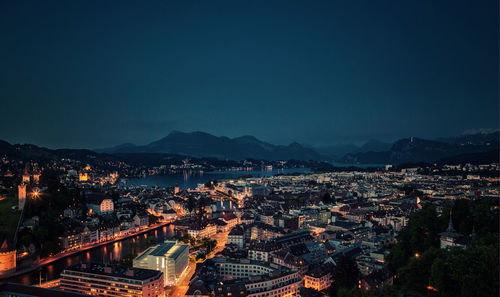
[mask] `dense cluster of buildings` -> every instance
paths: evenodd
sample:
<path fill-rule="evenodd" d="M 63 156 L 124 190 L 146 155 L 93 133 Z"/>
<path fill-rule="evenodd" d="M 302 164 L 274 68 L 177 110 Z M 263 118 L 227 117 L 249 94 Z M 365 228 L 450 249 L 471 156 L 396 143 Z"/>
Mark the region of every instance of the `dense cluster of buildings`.
<path fill-rule="evenodd" d="M 79 263 L 66 268 L 61 276 L 59 289 L 83 294 L 101 296 L 164 296 L 164 287 L 174 287 L 184 282 L 187 288 L 186 296 L 248 296 L 257 297 L 280 296 L 328 296 L 330 287 L 335 282 L 333 271 L 341 256 L 353 259 L 359 269 L 358 288 L 367 290 L 391 284 L 394 277 L 386 267 L 389 246 L 395 242 L 397 234 L 407 225 L 410 217 L 426 203 L 434 204 L 439 215 L 454 199 L 476 199 L 480 197 L 499 197 L 498 178 L 482 176 L 481 172 L 498 172 L 498 164 L 480 165 L 443 166 L 434 172 L 428 168 L 406 168 L 400 171 L 386 170 L 363 172 L 352 171 L 242 178 L 201 184 L 195 190 L 181 190 L 178 186 L 169 188 L 128 186 L 122 184 L 116 173 L 87 166 L 72 167 L 70 161 L 61 162 L 66 168 L 59 177 L 62 184 L 68 187 L 79 187 L 82 203 L 69 205 L 60 215 L 66 231 L 58 237 L 62 250 L 67 251 L 111 241 L 143 231 L 155 224 L 172 223 L 179 238 L 187 237 L 185 241 L 169 240 L 147 247 L 135 257 L 130 267 L 98 263 Z M 40 169 L 33 165 L 30 170 L 26 170 L 18 187 L 19 209 L 23 207 L 31 192 L 44 193 L 43 185 L 38 186 Z M 0 248 L 0 273 L 12 273 L 21 253 L 29 253 L 29 249 L 15 250 L 7 240 Z M 450 221 L 449 227 L 440 234 L 442 249 L 457 246 L 466 248 L 471 235 L 457 233 Z M 195 252 L 202 240 L 215 238 L 223 242 L 222 247 L 200 259 Z M 39 221 L 38 217 L 24 217 L 20 228 L 36 230 Z M 197 262 L 195 271 L 188 271 L 189 261 Z M 450 171 L 462 174 L 441 174 Z M 155 168 L 156 174 L 164 169 Z"/>
<path fill-rule="evenodd" d="M 476 199 L 480 197 L 498 197 L 498 178 L 457 175 L 422 174 L 420 168 L 410 168 L 399 171 L 357 172 L 341 172 L 287 176 L 279 176 L 229 181 L 220 184 L 214 189 L 243 201 L 243 207 L 227 210 L 239 217 L 239 223 L 229 232 L 226 247 L 221 253 L 222 259 L 215 258 L 197 270 L 191 281 L 188 293 L 194 296 L 253 296 L 247 287 L 253 280 L 252 270 L 240 265 L 257 262 L 264 266 L 296 271 L 300 286 L 307 289 L 300 294 L 307 297 L 312 290 L 327 297 L 329 288 L 334 281 L 332 272 L 340 256 L 353 258 L 360 272 L 358 288 L 368 290 L 392 284 L 394 275 L 385 267 L 388 247 L 396 241 L 396 235 L 408 222 L 413 213 L 421 208 L 424 203 L 433 203 L 439 215 L 454 199 Z M 448 229 L 440 235 L 442 248 L 457 246 L 466 248 L 472 235 L 456 233 L 451 222 Z M 471 170 L 498 170 L 498 164 L 485 166 L 463 166 L 458 168 L 467 172 Z M 231 290 L 223 289 L 218 282 L 222 279 L 231 279 Z M 263 289 L 263 296 L 275 296 L 275 291 Z M 209 230 L 209 223 L 201 228 L 197 226 L 192 230 Z M 202 185 L 197 189 L 202 192 L 208 190 Z M 280 283 L 276 283 L 274 289 L 280 288 Z M 299 294 L 298 289 L 290 295 Z M 262 269 L 267 275 L 269 270 Z M 207 232 L 208 237 L 214 233 Z"/>

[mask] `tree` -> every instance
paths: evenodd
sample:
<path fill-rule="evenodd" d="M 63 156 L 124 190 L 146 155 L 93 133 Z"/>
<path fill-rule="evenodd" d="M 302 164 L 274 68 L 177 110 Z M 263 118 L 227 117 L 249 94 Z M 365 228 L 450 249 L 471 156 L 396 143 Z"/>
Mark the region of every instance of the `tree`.
<path fill-rule="evenodd" d="M 118 201 L 120 197 L 118 192 L 114 191 L 110 193 L 110 196 L 111 198 L 115 203 L 118 202 Z"/>
<path fill-rule="evenodd" d="M 202 218 L 206 212 L 205 207 L 205 199 L 206 198 L 202 197 L 198 200 L 198 205 L 197 214 L 199 218 Z"/>
<path fill-rule="evenodd" d="M 332 199 L 329 193 L 325 193 L 322 197 L 322 199 L 323 203 L 327 204 L 332 202 Z"/>
<path fill-rule="evenodd" d="M 389 256 L 389 264 L 392 269 L 396 270 L 406 265 L 411 257 L 416 254 L 423 254 L 428 249 L 432 247 L 439 247 L 439 234 L 442 230 L 442 222 L 437 218 L 435 207 L 430 204 L 425 204 L 421 210 L 416 212 L 411 218 L 408 224 L 399 234 L 397 238 L 399 242 L 391 249 L 391 253 Z"/>
<path fill-rule="evenodd" d="M 60 189 L 61 185 L 59 181 L 59 176 L 60 172 L 56 170 L 50 169 L 44 169 L 41 174 L 40 177 L 39 181 L 41 185 L 43 185 L 47 186 L 47 190 L 46 192 L 50 193 L 54 193 L 56 192 Z"/>
<path fill-rule="evenodd" d="M 333 269 L 333 275 L 337 289 L 344 288 L 350 289 L 351 288 L 355 288 L 357 284 L 359 271 L 357 266 L 355 262 L 351 257 L 347 257 L 342 254 L 339 258 L 336 265 Z"/>
<path fill-rule="evenodd" d="M 337 294 L 337 297 L 379 297 L 386 296 L 384 297 L 393 296 L 398 296 L 391 292 L 383 291 L 376 289 L 366 291 L 359 289 L 354 289 L 340 288 Z"/>
<path fill-rule="evenodd" d="M 474 201 L 462 200 L 457 200 L 452 207 L 443 210 L 443 214 L 438 218 L 432 205 L 426 205 L 412 216 L 408 224 L 398 235 L 398 243 L 393 246 L 388 258 L 389 268 L 400 275 L 395 285 L 403 292 L 417 292 L 423 295 L 456 296 L 499 296 L 499 290 L 499 249 L 498 212 L 497 201 L 483 198 Z M 454 228 L 465 236 L 469 236 L 473 226 L 476 232 L 471 243 L 464 249 L 460 248 L 440 249 L 438 234 L 446 229 L 449 218 L 450 208 L 452 211 Z"/>
<path fill-rule="evenodd" d="M 456 248 L 449 250 L 443 252 L 442 256 L 436 259 L 431 267 L 429 281 L 431 285 L 437 289 L 441 296 L 445 297 L 460 296 L 499 296 L 499 282 L 498 278 L 499 272 L 498 263 L 499 259 L 498 254 L 498 240 L 496 244 L 486 246 L 479 244 L 467 250 Z"/>
<path fill-rule="evenodd" d="M 195 199 L 191 196 L 189 196 L 187 202 L 186 206 L 188 211 L 189 211 L 190 214 L 195 208 L 196 204 L 196 203 Z"/>
<path fill-rule="evenodd" d="M 428 250 L 422 254 L 416 254 L 411 257 L 408 264 L 400 270 L 400 280 L 404 289 L 407 290 L 421 292 L 425 292 L 429 283 L 430 270 L 432 265 L 436 259 L 442 256 L 443 250 L 433 247 Z"/>

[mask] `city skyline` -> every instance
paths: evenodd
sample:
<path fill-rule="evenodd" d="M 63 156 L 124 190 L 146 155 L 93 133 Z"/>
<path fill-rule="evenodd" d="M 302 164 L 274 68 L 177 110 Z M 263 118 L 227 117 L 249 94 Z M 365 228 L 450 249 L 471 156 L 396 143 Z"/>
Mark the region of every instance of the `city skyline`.
<path fill-rule="evenodd" d="M 274 144 L 302 143 L 315 146 L 339 143 L 358 143 L 373 139 L 390 142 L 412 136 L 430 139 L 443 136 L 456 136 L 468 130 L 498 129 L 498 3 L 489 0 L 472 6 L 464 1 L 434 3 L 340 3 L 318 2 L 314 5 L 299 2 L 205 3 L 151 3 L 142 7 L 128 1 L 117 4 L 92 2 L 78 3 L 3 3 L 0 14 L 5 46 L 0 49 L 2 64 L 0 86 L 4 112 L 0 122 L 3 127 L 0 139 L 15 143 L 31 143 L 52 148 L 98 148 L 126 143 L 145 144 L 163 137 L 173 130 L 206 132 L 219 136 L 233 137 L 251 135 Z"/>
<path fill-rule="evenodd" d="M 139 297 L 304 297 L 499 296 L 500 203 L 499 1 L 487 0 L 476 3 L 464 0 L 382 1 L 281 0 L 149 1 L 25 1 L 0 2 L 0 111 L 0 296 L 47 297 L 110 296 Z"/>

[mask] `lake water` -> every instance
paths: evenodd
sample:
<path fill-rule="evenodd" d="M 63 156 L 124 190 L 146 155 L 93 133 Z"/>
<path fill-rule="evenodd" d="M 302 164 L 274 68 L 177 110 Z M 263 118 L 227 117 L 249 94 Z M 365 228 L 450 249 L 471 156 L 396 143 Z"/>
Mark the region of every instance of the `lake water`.
<path fill-rule="evenodd" d="M 356 163 L 352 164 L 348 163 L 343 163 L 331 162 L 332 165 L 336 167 L 356 167 L 365 169 L 368 168 L 386 168 L 384 167 L 388 164 L 360 164 Z"/>
<path fill-rule="evenodd" d="M 153 175 L 140 178 L 132 178 L 127 180 L 127 185 L 142 186 L 144 185 L 149 187 L 153 186 L 166 187 L 172 187 L 178 184 L 181 189 L 196 189 L 198 184 L 203 184 L 211 180 L 219 180 L 235 179 L 244 176 L 250 175 L 254 177 L 273 176 L 277 174 L 302 173 L 310 173 L 310 168 L 294 168 L 292 169 L 257 170 L 249 171 L 213 171 L 207 172 L 187 170 L 181 173 L 162 175 Z"/>

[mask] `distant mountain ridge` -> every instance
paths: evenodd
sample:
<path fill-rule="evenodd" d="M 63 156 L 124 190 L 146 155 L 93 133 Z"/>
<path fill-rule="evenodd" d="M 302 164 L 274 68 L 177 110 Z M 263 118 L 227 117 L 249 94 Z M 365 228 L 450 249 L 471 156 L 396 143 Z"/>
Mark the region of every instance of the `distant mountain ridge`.
<path fill-rule="evenodd" d="M 396 164 L 422 162 L 434 162 L 445 159 L 449 159 L 455 156 L 474 156 L 484 158 L 481 153 L 489 152 L 487 156 L 493 156 L 492 151 L 498 150 L 500 136 L 498 131 L 492 133 L 484 134 L 462 135 L 462 136 L 447 138 L 440 138 L 436 140 L 427 140 L 413 137 L 398 140 L 388 150 L 376 152 L 372 151 L 347 154 L 339 160 L 340 162 L 354 164 Z M 499 160 L 496 157 L 494 161 Z"/>
<path fill-rule="evenodd" d="M 173 131 L 165 137 L 146 145 L 138 146 L 129 143 L 105 149 L 95 150 L 96 151 L 111 154 L 125 153 L 129 154 L 146 153 L 161 153 L 199 157 L 209 157 L 232 160 L 252 159 L 273 160 L 327 160 L 350 164 L 396 164 L 420 162 L 434 162 L 444 159 L 449 159 L 455 156 L 470 156 L 484 159 L 493 156 L 491 152 L 499 148 L 499 132 L 471 134 L 466 134 L 454 137 L 446 137 L 430 140 L 413 137 L 397 140 L 392 144 L 374 140 L 370 140 L 361 146 L 349 144 L 343 144 L 327 147 L 317 148 L 307 147 L 295 142 L 288 145 L 274 145 L 260 140 L 253 136 L 244 136 L 232 138 L 222 136 L 218 137 L 204 132 L 185 132 Z M 486 156 L 481 156 L 482 152 L 489 152 Z"/>
<path fill-rule="evenodd" d="M 142 146 L 138 146 L 127 144 L 105 149 L 100 149 L 95 151 L 114 154 L 117 153 L 163 153 L 183 155 L 197 157 L 212 157 L 222 159 L 231 159 L 235 160 L 248 159 L 277 160 L 323 160 L 328 159 L 314 150 L 303 146 L 295 142 L 288 145 L 276 145 L 265 142 L 258 139 L 253 136 L 244 136 L 233 138 L 222 136 L 218 137 L 208 133 L 196 131 L 188 133 L 177 131 L 173 131 L 165 137 L 161 139 Z"/>
<path fill-rule="evenodd" d="M 363 153 L 368 152 L 381 152 L 390 149 L 391 144 L 374 139 L 370 139 L 365 143 L 361 146 L 353 144 L 339 144 L 327 146 L 317 147 L 312 147 L 317 151 L 322 154 L 328 156 L 334 160 L 338 160 L 347 154 Z"/>
<path fill-rule="evenodd" d="M 13 144 L 0 140 L 0 153 L 9 156 L 25 160 L 51 160 L 63 158 L 75 158 L 84 162 L 89 162 L 95 160 L 124 160 L 134 163 L 156 164 L 162 160 L 181 160 L 186 157 L 201 158 L 215 158 L 221 160 L 236 160 L 252 159 L 273 161 L 280 160 L 315 161 L 334 161 L 347 164 L 389 164 L 445 162 L 469 161 L 474 162 L 499 162 L 499 148 L 500 136 L 499 132 L 471 134 L 432 140 L 411 137 L 398 140 L 391 145 L 376 140 L 368 141 L 364 146 L 345 146 L 338 149 L 352 149 L 350 153 L 334 157 L 322 151 L 318 152 L 314 149 L 294 142 L 288 145 L 274 145 L 260 140 L 252 136 L 244 136 L 233 138 L 223 136 L 219 137 L 203 132 L 195 132 L 187 133 L 174 131 L 165 137 L 149 144 L 140 146 L 128 143 L 110 148 L 96 150 L 78 149 L 49 149 L 30 144 Z"/>

